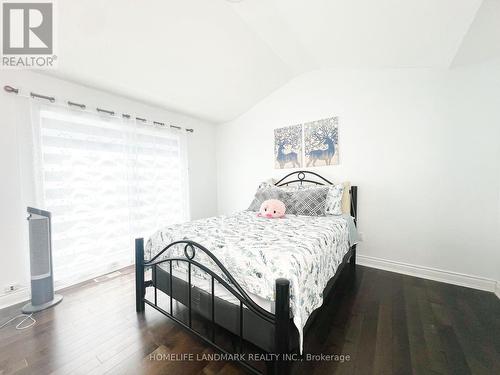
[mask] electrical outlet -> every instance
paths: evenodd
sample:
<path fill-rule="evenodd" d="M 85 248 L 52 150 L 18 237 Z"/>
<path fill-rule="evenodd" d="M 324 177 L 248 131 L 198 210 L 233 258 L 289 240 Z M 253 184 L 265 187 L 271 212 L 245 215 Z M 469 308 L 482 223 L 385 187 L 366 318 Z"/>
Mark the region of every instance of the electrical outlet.
<path fill-rule="evenodd" d="M 14 283 L 14 284 L 7 285 L 4 289 L 4 293 L 6 294 L 15 292 L 23 288 L 24 287 L 20 284 L 18 284 Z"/>

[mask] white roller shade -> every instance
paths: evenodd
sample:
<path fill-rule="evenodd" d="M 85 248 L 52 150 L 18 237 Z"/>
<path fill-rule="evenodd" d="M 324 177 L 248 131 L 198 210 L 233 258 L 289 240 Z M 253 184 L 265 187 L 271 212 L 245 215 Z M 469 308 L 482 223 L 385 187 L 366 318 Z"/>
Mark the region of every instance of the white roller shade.
<path fill-rule="evenodd" d="M 188 220 L 188 192 L 185 132 L 156 127 L 129 120 L 54 107 L 37 107 L 33 112 L 35 155 L 35 164 L 38 198 L 40 207 L 53 213 L 53 259 L 56 284 L 68 285 L 116 270 L 133 262 L 133 240 L 137 237 L 147 237 L 159 227 Z"/>

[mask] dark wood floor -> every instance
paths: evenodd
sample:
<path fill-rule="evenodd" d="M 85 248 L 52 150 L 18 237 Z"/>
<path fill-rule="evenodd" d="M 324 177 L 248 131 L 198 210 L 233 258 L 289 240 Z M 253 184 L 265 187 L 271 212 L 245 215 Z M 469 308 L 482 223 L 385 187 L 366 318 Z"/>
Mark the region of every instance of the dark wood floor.
<path fill-rule="evenodd" d="M 346 270 L 319 318 L 312 324 L 305 339 L 305 353 L 341 354 L 349 355 L 351 360 L 342 362 L 328 361 L 294 363 L 292 371 L 296 374 L 500 374 L 500 301 L 492 294 L 358 266 L 355 272 Z M 147 307 L 145 316 L 137 316 L 134 309 L 133 274 L 128 270 L 120 276 L 97 283 L 93 281 L 64 291 L 65 300 L 55 308 L 36 314 L 37 326 L 25 331 L 17 331 L 11 326 L 0 331 L 0 375 L 15 374 L 183 374 L 230 374 L 245 373 L 236 365 L 223 362 L 150 360 L 150 354 L 189 353 L 214 353 L 211 349 L 160 314 Z M 0 322 L 17 313 L 18 306 L 0 311 Z"/>

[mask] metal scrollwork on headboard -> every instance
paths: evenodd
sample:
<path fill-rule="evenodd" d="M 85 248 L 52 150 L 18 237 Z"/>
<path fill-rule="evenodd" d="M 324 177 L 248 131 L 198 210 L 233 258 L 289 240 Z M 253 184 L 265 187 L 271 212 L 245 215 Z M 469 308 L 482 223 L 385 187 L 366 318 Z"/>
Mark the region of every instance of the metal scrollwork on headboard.
<path fill-rule="evenodd" d="M 300 183 L 301 186 L 304 182 L 319 185 L 325 185 L 325 183 L 329 185 L 334 185 L 330 181 L 318 174 L 314 172 L 308 171 L 298 171 L 290 173 L 275 183 L 275 186 L 287 186 L 293 183 Z"/>

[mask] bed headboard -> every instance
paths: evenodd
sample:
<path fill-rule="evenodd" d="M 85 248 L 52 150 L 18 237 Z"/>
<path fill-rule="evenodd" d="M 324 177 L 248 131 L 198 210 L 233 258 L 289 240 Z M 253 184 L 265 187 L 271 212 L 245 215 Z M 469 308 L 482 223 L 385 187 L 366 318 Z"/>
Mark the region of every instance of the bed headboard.
<path fill-rule="evenodd" d="M 303 183 L 313 184 L 318 185 L 333 185 L 333 183 L 327 179 L 323 177 L 317 173 L 311 171 L 307 171 L 296 171 L 288 174 L 282 178 L 273 185 L 278 186 L 288 186 L 291 184 L 298 184 L 303 185 Z M 349 191 L 350 197 L 350 208 L 351 214 L 354 218 L 355 223 L 357 223 L 357 196 L 358 186 L 351 186 Z"/>

